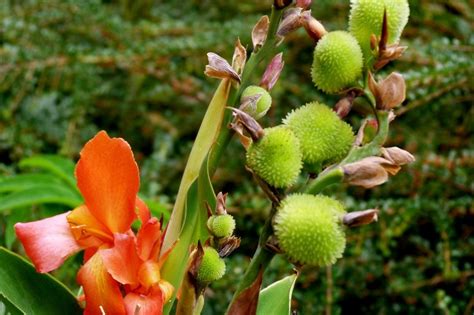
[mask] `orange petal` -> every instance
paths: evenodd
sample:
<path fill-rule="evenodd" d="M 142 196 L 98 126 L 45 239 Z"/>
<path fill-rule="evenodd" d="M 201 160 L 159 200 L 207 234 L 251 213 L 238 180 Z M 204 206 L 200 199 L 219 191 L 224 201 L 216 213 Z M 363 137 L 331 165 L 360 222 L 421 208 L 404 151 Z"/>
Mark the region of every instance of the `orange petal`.
<path fill-rule="evenodd" d="M 106 226 L 101 223 L 89 210 L 84 204 L 75 209 L 67 216 L 67 220 L 70 224 L 71 230 L 76 240 L 83 248 L 98 247 L 105 243 L 112 245 L 113 243 L 113 236 Z"/>
<path fill-rule="evenodd" d="M 85 145 L 81 152 L 81 157 L 76 166 L 76 171 L 77 185 L 83 196 L 86 204 L 92 214 L 113 233 L 119 233 L 127 231 L 130 227 L 135 217 L 135 202 L 139 187 L 139 171 L 129 144 L 124 140 L 120 138 L 110 138 L 105 131 L 101 131 Z"/>
<path fill-rule="evenodd" d="M 82 266 L 78 273 L 77 280 L 80 285 L 82 285 L 84 291 L 86 302 L 86 307 L 84 313 L 86 315 L 116 314 L 118 315 L 125 314 L 125 310 L 123 298 L 118 284 L 109 274 L 105 268 L 100 254 L 97 253 L 90 258 L 85 265 Z"/>
<path fill-rule="evenodd" d="M 107 270 L 115 280 L 123 284 L 130 284 L 132 287 L 138 284 L 138 271 L 142 262 L 138 256 L 134 237 L 124 234 L 115 234 L 114 236 L 115 240 L 113 248 L 100 250 L 103 262 Z"/>
<path fill-rule="evenodd" d="M 160 267 L 158 263 L 152 260 L 148 260 L 142 264 L 138 273 L 138 276 L 140 283 L 144 289 L 148 290 L 152 285 L 158 284 L 161 278 L 160 271 Z"/>
<path fill-rule="evenodd" d="M 138 214 L 139 218 L 142 223 L 143 224 L 149 220 L 151 215 L 148 207 L 144 201 L 137 196 L 136 199 L 136 206 L 138 209 Z"/>
<path fill-rule="evenodd" d="M 138 254 L 142 260 L 156 259 L 157 258 L 161 248 L 161 240 L 162 234 L 161 229 L 161 225 L 157 218 L 154 217 L 149 220 L 142 226 L 138 232 L 137 237 L 137 248 Z"/>
<path fill-rule="evenodd" d="M 18 223 L 14 225 L 16 234 L 23 245 L 28 256 L 30 257 L 38 272 L 45 273 L 56 269 L 61 266 L 66 258 L 82 249 L 73 236 L 66 218 L 70 212 L 68 212 L 41 220 L 27 223 Z"/>
<path fill-rule="evenodd" d="M 149 294 L 145 295 L 132 292 L 126 295 L 124 301 L 127 313 L 127 315 L 133 315 L 137 314 L 142 315 L 162 315 L 163 305 L 164 304 L 162 291 L 158 287 L 152 289 Z"/>

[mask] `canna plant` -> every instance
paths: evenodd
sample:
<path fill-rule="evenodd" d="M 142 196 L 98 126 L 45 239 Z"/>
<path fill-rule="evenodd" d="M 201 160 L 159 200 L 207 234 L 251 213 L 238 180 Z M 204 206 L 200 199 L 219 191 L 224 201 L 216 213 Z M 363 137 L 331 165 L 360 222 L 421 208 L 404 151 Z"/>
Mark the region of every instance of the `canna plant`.
<path fill-rule="evenodd" d="M 310 14 L 311 0 L 275 0 L 269 17 L 264 15 L 254 27 L 251 35 L 253 49 L 248 59 L 246 48 L 237 39 L 231 63 L 214 53 L 209 53 L 205 74 L 220 81 L 203 119 L 187 162 L 170 219 L 164 231 L 162 221 L 151 216 L 147 206 L 137 195 L 139 187 L 139 172 L 129 145 L 122 138 L 110 138 L 103 130 L 85 145 L 75 169 L 77 187 L 85 202 L 69 212 L 34 222 L 15 224 L 16 233 L 38 272 L 46 273 L 59 267 L 68 256 L 84 249 L 84 263 L 76 277 L 84 292 L 78 298 L 86 314 L 167 314 L 174 311 L 178 314 L 200 314 L 205 302 L 205 292 L 208 285 L 226 275 L 225 259 L 240 245 L 240 239 L 234 235 L 235 221 L 226 209 L 226 194 L 214 191 L 212 177 L 235 134 L 246 153 L 246 168 L 272 203 L 272 209 L 261 230 L 257 249 L 227 309 L 229 314 L 290 314 L 293 287 L 303 267 L 329 267 L 342 257 L 346 244 L 345 229 L 376 222 L 378 209 L 368 209 L 348 213 L 341 202 L 322 193 L 331 185 L 346 184 L 371 188 L 384 183 L 415 157 L 398 147 L 384 147 L 390 123 L 396 118 L 393 109 L 401 105 L 405 98 L 405 81 L 397 72 L 377 80 L 376 73 L 389 62 L 398 58 L 406 48 L 397 43 L 408 17 L 407 0 L 389 1 L 351 0 L 350 29 L 329 31 Z M 340 99 L 333 108 L 314 100 L 289 113 L 279 126 L 263 126 L 258 122 L 272 106 L 271 91 L 278 80 L 284 65 L 282 51 L 285 37 L 302 27 L 315 43 L 313 66 L 308 75 L 320 91 L 338 95 Z M 295 273 L 261 290 L 264 271 L 276 255 L 284 255 L 295 267 Z M 364 108 L 366 115 L 355 136 L 351 125 L 343 121 L 355 104 Z M 0 293 L 15 305 L 15 295 L 0 286 Z M 254 81 L 260 65 L 266 66 L 259 82 Z"/>

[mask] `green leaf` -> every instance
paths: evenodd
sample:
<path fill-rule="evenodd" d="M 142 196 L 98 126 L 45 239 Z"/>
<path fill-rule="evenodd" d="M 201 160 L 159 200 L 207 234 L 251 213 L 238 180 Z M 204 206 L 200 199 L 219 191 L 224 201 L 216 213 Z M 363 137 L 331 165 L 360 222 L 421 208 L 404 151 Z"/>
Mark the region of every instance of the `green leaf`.
<path fill-rule="evenodd" d="M 11 304 L 26 314 L 44 315 L 65 314 L 82 314 L 82 311 L 73 294 L 64 285 L 48 274 L 41 274 L 37 273 L 32 265 L 16 254 L 0 246 L 0 295 L 4 296 Z"/>
<path fill-rule="evenodd" d="M 71 208 L 74 208 L 83 202 L 79 195 L 67 188 L 58 184 L 51 184 L 47 186 L 34 187 L 9 194 L 5 196 L 0 196 L 0 212 L 2 211 L 9 210 L 21 207 L 31 206 L 36 204 L 51 203 L 63 204 Z"/>
<path fill-rule="evenodd" d="M 163 251 L 167 250 L 178 239 L 182 229 L 185 218 L 185 205 L 187 198 L 188 191 L 199 175 L 203 163 L 218 135 L 221 127 L 229 94 L 231 83 L 229 78 L 221 81 L 209 105 L 200 127 L 187 162 L 179 188 L 176 200 L 167 230 L 163 245 Z"/>
<path fill-rule="evenodd" d="M 0 295 L 0 315 L 23 315 L 23 313 L 10 302 L 4 296 Z"/>
<path fill-rule="evenodd" d="M 276 315 L 289 315 L 291 312 L 291 302 L 292 292 L 297 278 L 297 274 L 293 274 L 282 279 L 272 284 L 261 291 L 260 294 L 256 315 L 265 315 L 269 314 Z"/>
<path fill-rule="evenodd" d="M 0 179 L 0 193 L 7 192 L 12 192 L 26 189 L 37 186 L 48 185 L 52 183 L 60 183 L 60 180 L 56 176 L 49 174 L 21 174 L 8 177 L 4 177 Z"/>
<path fill-rule="evenodd" d="M 48 171 L 52 173 L 65 181 L 69 186 L 75 190 L 77 190 L 76 185 L 76 181 L 74 177 L 74 163 L 70 160 L 66 158 L 56 155 L 38 155 L 32 157 L 26 158 L 21 160 L 19 164 L 20 168 L 37 168 Z"/>

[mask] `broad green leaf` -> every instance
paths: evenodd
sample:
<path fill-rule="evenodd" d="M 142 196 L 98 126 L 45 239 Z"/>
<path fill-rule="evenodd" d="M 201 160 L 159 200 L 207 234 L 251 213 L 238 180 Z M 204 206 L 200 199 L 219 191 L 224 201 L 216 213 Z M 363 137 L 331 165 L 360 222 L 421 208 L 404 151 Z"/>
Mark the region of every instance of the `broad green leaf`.
<path fill-rule="evenodd" d="M 184 223 L 187 228 L 184 228 L 175 246 L 166 261 L 161 271 L 162 277 L 172 284 L 175 289 L 173 293 L 173 296 L 170 301 L 165 305 L 164 314 L 168 314 L 172 306 L 177 293 L 185 274 L 189 255 L 190 253 L 190 247 L 193 243 L 196 237 L 198 226 L 196 223 L 199 215 L 197 199 L 198 193 L 197 182 L 194 182 L 190 188 L 188 193 L 188 197 L 186 203 L 185 221 Z"/>
<path fill-rule="evenodd" d="M 256 315 L 266 315 L 270 314 L 275 315 L 289 315 L 291 312 L 291 302 L 292 292 L 297 278 L 297 274 L 293 274 L 282 279 L 272 284 L 261 291 L 258 303 Z"/>
<path fill-rule="evenodd" d="M 24 313 L 22 312 L 9 301 L 3 296 L 0 293 L 0 315 L 23 315 Z"/>
<path fill-rule="evenodd" d="M 32 265 L 24 259 L 16 254 L 0 246 L 0 295 L 4 296 L 8 301 L 25 314 L 45 315 L 66 314 L 71 315 L 83 313 L 73 294 L 62 284 L 50 275 L 37 273 Z"/>
<path fill-rule="evenodd" d="M 19 164 L 20 168 L 37 168 L 49 171 L 50 172 L 62 179 L 73 189 L 77 190 L 76 185 L 76 181 L 74 177 L 74 163 L 70 160 L 66 158 L 56 155 L 39 155 L 27 158 L 21 160 Z"/>
<path fill-rule="evenodd" d="M 7 177 L 2 177 L 0 180 L 0 193 L 6 192 L 10 192 L 22 190 L 37 186 L 48 185 L 52 183 L 57 183 L 57 184 L 61 182 L 59 178 L 53 175 L 49 174 L 20 174 L 16 175 Z"/>
<path fill-rule="evenodd" d="M 169 275 L 170 278 L 164 278 L 177 288 L 181 283 L 186 271 L 187 263 L 190 252 L 189 249 L 192 244 L 196 244 L 199 239 L 203 243 L 208 239 L 207 220 L 208 220 L 206 202 L 213 210 L 216 205 L 216 198 L 209 175 L 208 168 L 208 161 L 207 156 L 203 163 L 198 179 L 193 184 L 188 192 L 188 198 L 186 204 L 186 208 L 185 227 L 191 227 L 183 229 L 176 247 L 173 250 L 167 260 L 162 271 L 162 275 Z M 164 312 L 169 310 L 170 306 Z"/>
<path fill-rule="evenodd" d="M 229 78 L 221 81 L 209 105 L 197 135 L 186 165 L 180 185 L 164 241 L 163 247 L 163 251 L 167 250 L 178 239 L 182 229 L 185 218 L 185 205 L 189 189 L 198 177 L 203 163 L 219 133 L 222 123 L 231 85 Z"/>
<path fill-rule="evenodd" d="M 208 239 L 209 233 L 207 227 L 207 223 L 208 217 L 206 204 L 208 204 L 211 209 L 214 210 L 216 206 L 216 197 L 211 181 L 209 173 L 208 156 L 207 156 L 204 162 L 199 175 L 198 180 L 198 198 L 199 214 L 197 222 L 198 228 L 196 238 L 196 240 L 201 240 L 202 244 Z"/>
<path fill-rule="evenodd" d="M 70 189 L 58 184 L 55 185 L 51 184 L 47 186 L 34 187 L 9 194 L 4 196 L 0 196 L 0 212 L 3 211 L 37 204 L 48 203 L 53 203 L 62 204 L 71 208 L 74 208 L 83 202 L 81 197 Z"/>

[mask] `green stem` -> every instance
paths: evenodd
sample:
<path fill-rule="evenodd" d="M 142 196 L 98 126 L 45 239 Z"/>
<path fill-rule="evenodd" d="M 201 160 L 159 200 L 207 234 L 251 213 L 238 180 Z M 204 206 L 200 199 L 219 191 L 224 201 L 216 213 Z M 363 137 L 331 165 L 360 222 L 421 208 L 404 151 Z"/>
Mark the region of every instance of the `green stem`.
<path fill-rule="evenodd" d="M 317 178 L 313 181 L 311 183 L 305 190 L 306 193 L 313 194 L 317 194 L 324 190 L 328 186 L 339 183 L 343 180 L 344 174 L 342 168 L 338 166 L 329 170 L 327 170 L 319 174 Z"/>
<path fill-rule="evenodd" d="M 276 211 L 276 205 L 274 205 L 270 215 L 267 219 L 260 235 L 258 246 L 246 271 L 236 291 L 233 296 L 231 303 L 229 305 L 227 312 L 228 312 L 232 305 L 243 291 L 253 284 L 262 270 L 263 273 L 269 265 L 276 253 L 267 249 L 265 245 L 268 239 L 273 233 L 272 223 L 272 219 Z"/>
<path fill-rule="evenodd" d="M 387 138 L 389 129 L 389 113 L 385 111 L 379 111 L 377 116 L 378 120 L 378 131 L 376 135 L 371 142 L 361 147 L 355 147 L 350 151 L 348 155 L 339 165 L 342 165 L 354 162 L 370 156 L 376 156 L 380 154 L 380 148 L 385 142 Z"/>

